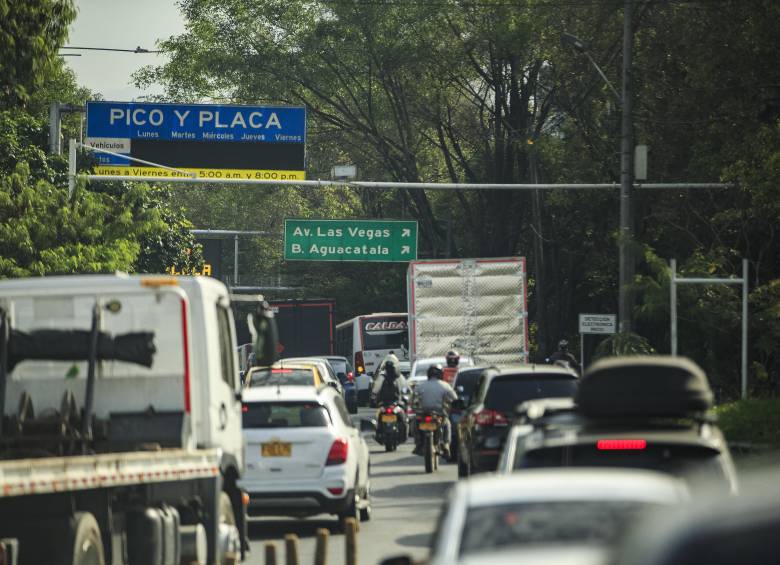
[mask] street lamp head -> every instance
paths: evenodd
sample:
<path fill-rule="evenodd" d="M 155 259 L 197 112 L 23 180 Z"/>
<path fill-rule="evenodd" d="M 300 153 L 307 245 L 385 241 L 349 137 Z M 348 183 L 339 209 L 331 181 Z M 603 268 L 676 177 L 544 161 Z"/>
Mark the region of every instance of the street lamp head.
<path fill-rule="evenodd" d="M 564 31 L 561 35 L 561 41 L 563 45 L 569 46 L 581 53 L 587 52 L 587 45 L 581 40 L 577 37 Z"/>

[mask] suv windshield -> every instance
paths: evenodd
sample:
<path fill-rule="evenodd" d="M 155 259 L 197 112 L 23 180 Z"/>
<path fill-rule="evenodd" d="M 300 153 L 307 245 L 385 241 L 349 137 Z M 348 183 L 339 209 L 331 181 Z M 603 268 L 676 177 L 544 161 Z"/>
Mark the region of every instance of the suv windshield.
<path fill-rule="evenodd" d="M 242 421 L 244 429 L 259 428 L 323 427 L 328 425 L 328 415 L 326 409 L 321 405 L 309 402 L 248 402 L 243 405 L 243 416 Z"/>
<path fill-rule="evenodd" d="M 253 387 L 282 385 L 303 386 L 315 386 L 313 370 L 305 368 L 262 368 L 252 370 L 249 374 L 246 386 Z"/>
<path fill-rule="evenodd" d="M 593 444 L 566 446 L 544 447 L 523 453 L 522 449 L 518 449 L 512 469 L 571 466 L 576 467 L 621 467 L 647 469 L 695 479 L 689 482 L 689 487 L 693 490 L 709 488 L 713 484 L 729 484 L 728 476 L 717 451 L 706 447 L 695 445 L 654 443 L 648 442 L 643 449 L 621 449 L 609 450 L 599 449 L 594 441 Z"/>
<path fill-rule="evenodd" d="M 484 404 L 487 408 L 503 412 L 511 412 L 521 403 L 530 400 L 541 398 L 564 397 L 573 397 L 576 391 L 577 383 L 575 378 L 556 377 L 538 378 L 519 378 L 515 376 L 508 375 L 497 377 L 490 381 Z"/>
<path fill-rule="evenodd" d="M 565 501 L 523 502 L 468 509 L 460 547 L 460 555 L 513 546 L 540 544 L 591 543 L 610 544 L 617 540 L 625 529 L 634 521 L 639 513 L 657 505 L 630 501 L 613 500 L 609 501 L 574 500 Z"/>

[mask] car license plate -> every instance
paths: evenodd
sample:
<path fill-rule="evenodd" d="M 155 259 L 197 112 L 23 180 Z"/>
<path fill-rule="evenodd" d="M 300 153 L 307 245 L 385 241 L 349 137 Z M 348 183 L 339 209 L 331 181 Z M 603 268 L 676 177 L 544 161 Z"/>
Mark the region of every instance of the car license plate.
<path fill-rule="evenodd" d="M 418 429 L 429 431 L 436 430 L 438 426 L 436 423 L 430 422 L 423 422 L 418 425 Z"/>
<path fill-rule="evenodd" d="M 281 442 L 270 442 L 261 444 L 261 453 L 263 457 L 291 457 L 291 443 Z"/>
<path fill-rule="evenodd" d="M 384 422 L 396 422 L 398 418 L 394 415 L 386 415 L 386 414 L 381 416 L 381 421 Z"/>

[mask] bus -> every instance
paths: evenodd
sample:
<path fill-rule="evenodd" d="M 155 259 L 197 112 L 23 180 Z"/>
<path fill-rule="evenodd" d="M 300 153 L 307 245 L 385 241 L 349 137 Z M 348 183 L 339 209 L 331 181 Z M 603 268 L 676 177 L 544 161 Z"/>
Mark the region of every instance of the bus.
<path fill-rule="evenodd" d="M 392 351 L 400 361 L 409 361 L 408 315 L 404 313 L 374 313 L 355 317 L 336 326 L 336 350 L 338 355 L 343 356 L 352 361 L 358 376 L 358 396 L 367 396 L 370 381 L 367 377 L 376 371 L 386 355 Z"/>

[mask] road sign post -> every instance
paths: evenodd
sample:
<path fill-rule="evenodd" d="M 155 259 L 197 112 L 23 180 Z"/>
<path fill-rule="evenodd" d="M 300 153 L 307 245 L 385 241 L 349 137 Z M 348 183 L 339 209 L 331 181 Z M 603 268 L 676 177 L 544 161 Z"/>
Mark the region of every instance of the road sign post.
<path fill-rule="evenodd" d="M 327 220 L 285 219 L 284 260 L 375 262 L 405 262 L 417 259 L 417 221 L 377 220 Z"/>

